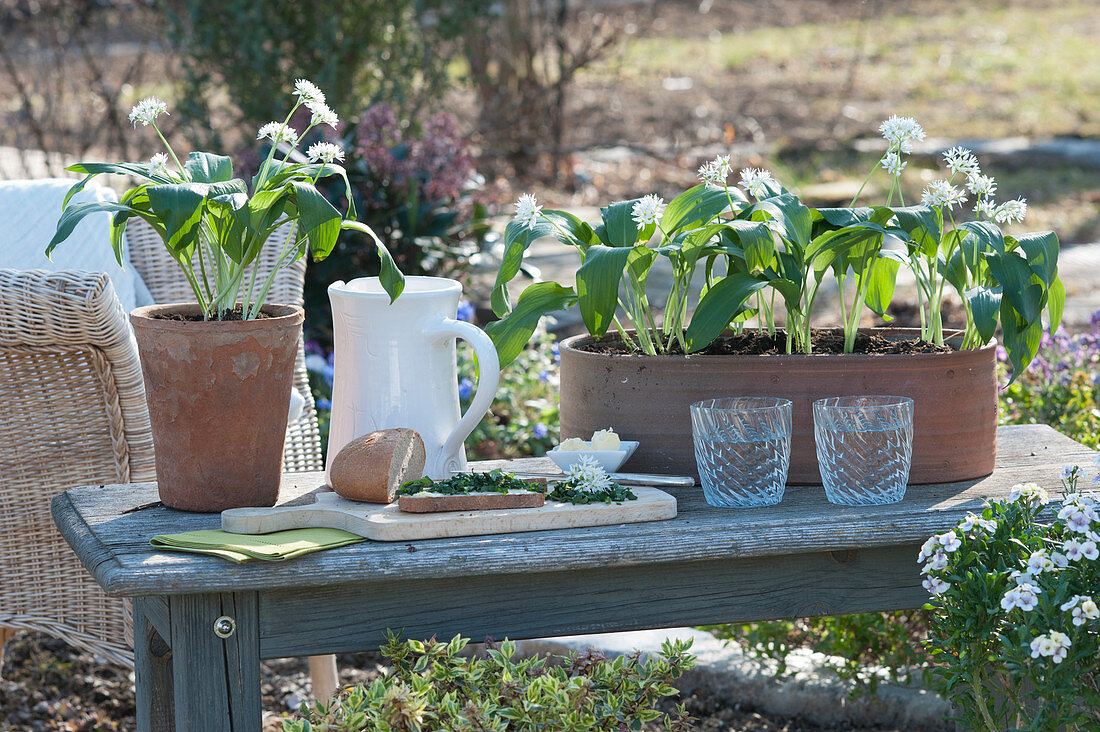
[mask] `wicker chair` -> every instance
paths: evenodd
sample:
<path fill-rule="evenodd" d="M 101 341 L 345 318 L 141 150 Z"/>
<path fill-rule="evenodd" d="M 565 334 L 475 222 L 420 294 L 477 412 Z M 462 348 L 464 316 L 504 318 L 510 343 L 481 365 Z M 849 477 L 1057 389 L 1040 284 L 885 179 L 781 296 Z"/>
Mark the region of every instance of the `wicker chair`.
<path fill-rule="evenodd" d="M 117 663 L 133 666 L 131 627 L 125 603 L 104 594 L 57 534 L 49 510 L 50 497 L 72 485 L 155 480 L 154 456 L 139 360 L 127 319 L 108 277 L 103 273 L 0 270 L 0 395 L 5 405 L 0 411 L 0 626 L 0 662 L 4 644 L 18 628 L 46 632 Z M 193 300 L 189 287 L 154 230 L 143 222 L 131 223 L 126 232 L 132 261 L 158 302 Z M 294 385 L 306 402 L 300 418 L 288 427 L 284 469 L 292 472 L 323 469 L 317 421 L 300 344 Z M 268 301 L 301 304 L 305 263 L 300 261 L 278 273 Z M 260 276 L 270 271 L 293 228 L 289 225 L 274 233 L 258 264 Z M 317 686 L 334 686 L 335 661 L 331 656 L 311 660 Z"/>

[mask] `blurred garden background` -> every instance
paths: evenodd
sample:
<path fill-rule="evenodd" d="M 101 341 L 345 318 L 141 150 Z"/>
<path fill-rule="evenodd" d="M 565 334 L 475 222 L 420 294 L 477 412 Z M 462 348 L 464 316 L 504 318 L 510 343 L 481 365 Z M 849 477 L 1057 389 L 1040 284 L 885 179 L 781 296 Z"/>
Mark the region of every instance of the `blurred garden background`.
<path fill-rule="evenodd" d="M 1094 0 L 928 0 L 917 5 L 889 0 L 454 0 L 265 0 L 0 0 L 0 179 L 73 175 L 63 169 L 76 160 L 141 159 L 159 150 L 150 129 L 132 130 L 125 117 L 133 104 L 151 94 L 168 101 L 165 133 L 181 150 L 194 143 L 257 167 L 264 152 L 253 132 L 279 112 L 296 77 L 317 82 L 344 123 L 337 135 L 346 148 L 356 210 L 387 242 L 404 273 L 457 277 L 467 289 L 460 316 L 483 324 L 492 314 L 486 305 L 512 203 L 520 193 L 533 192 L 543 204 L 591 217 L 600 204 L 655 193 L 668 199 L 694 182 L 698 166 L 718 155 L 730 155 L 732 168 L 763 167 L 806 200 L 821 205 L 847 205 L 884 149 L 877 125 L 892 114 L 916 117 L 929 135 L 914 151 L 911 199 L 935 175 L 941 151 L 958 144 L 973 149 L 1006 197 L 1026 197 L 1029 215 L 1018 230 L 1054 229 L 1062 242 L 1062 273 L 1068 292 L 1065 329 L 1048 337 L 1030 372 L 1010 384 L 1006 366 L 1001 414 L 1005 422 L 1044 422 L 1095 448 L 1100 433 L 1100 12 Z M 26 635 L 10 645 L 0 685 L 0 730 L 111 730 L 132 728 L 132 698 L 125 673 L 108 669 L 46 637 Z M 840 669 L 854 678 L 865 664 L 880 664 L 903 676 L 928 662 L 917 642 L 923 632 L 920 613 L 777 622 L 719 629 L 719 634 L 780 658 L 792 647 L 805 646 L 849 659 Z M 541 454 L 557 440 L 556 340 L 578 322 L 565 312 L 503 373 L 497 404 L 468 443 L 471 458 Z M 326 261 L 308 265 L 306 288 L 308 360 L 323 419 L 331 382 L 331 331 L 325 288 L 330 281 L 377 273 L 370 249 L 350 235 Z M 285 709 L 306 696 L 305 671 L 289 661 L 265 664 L 265 709 Z M 818 729 L 795 722 L 754 718 L 751 708 L 715 712 L 713 700 L 696 700 L 707 729 Z M 576 261 L 561 248 L 535 245 L 528 259 L 527 282 Z M 471 357 L 463 352 L 461 394 L 467 399 L 477 380 Z M 373 657 L 361 656 L 342 664 L 369 678 Z M 325 192 L 336 202 L 346 195 L 342 184 Z M 905 303 L 898 303 L 897 322 L 905 323 Z M 871 184 L 863 195 L 883 197 Z"/>

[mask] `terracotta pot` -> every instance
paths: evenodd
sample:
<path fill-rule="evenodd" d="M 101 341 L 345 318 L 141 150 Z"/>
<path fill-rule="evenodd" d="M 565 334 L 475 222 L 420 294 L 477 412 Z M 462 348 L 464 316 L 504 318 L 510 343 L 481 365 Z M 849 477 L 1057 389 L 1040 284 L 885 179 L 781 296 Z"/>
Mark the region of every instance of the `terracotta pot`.
<path fill-rule="evenodd" d="M 665 356 L 599 354 L 579 349 L 594 340 L 589 336 L 576 336 L 561 343 L 561 437 L 589 437 L 595 429 L 614 427 L 624 439 L 638 440 L 641 446 L 621 470 L 628 471 L 697 475 L 688 405 L 702 399 L 736 396 L 773 396 L 793 401 L 792 450 L 787 484 L 820 484 L 813 433 L 812 401 L 824 397 L 869 394 L 908 396 L 914 400 L 914 442 L 910 484 L 949 482 L 976 478 L 992 473 L 995 461 L 998 388 L 993 344 L 979 350 L 907 355 L 823 355 L 743 356 L 721 355 Z M 877 333 L 902 339 L 916 338 L 916 329 L 876 329 Z"/>
<path fill-rule="evenodd" d="M 273 506 L 278 496 L 294 366 L 304 315 L 301 306 L 269 305 L 262 309 L 272 317 L 249 321 L 224 322 L 180 321 L 152 317 L 163 314 L 198 314 L 197 304 L 168 304 L 137 308 L 130 315 L 140 355 L 154 443 L 158 487 L 161 500 L 167 506 L 188 511 L 217 512 L 233 507 Z"/>

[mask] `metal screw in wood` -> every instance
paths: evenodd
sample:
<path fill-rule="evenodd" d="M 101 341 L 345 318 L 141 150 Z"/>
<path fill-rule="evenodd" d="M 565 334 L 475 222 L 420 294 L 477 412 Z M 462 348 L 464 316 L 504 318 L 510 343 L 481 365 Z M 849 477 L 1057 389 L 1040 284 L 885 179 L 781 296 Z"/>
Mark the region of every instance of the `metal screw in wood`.
<path fill-rule="evenodd" d="M 236 631 L 236 623 L 234 619 L 228 616 L 220 616 L 214 623 L 213 627 L 215 635 L 223 639 L 229 638 Z"/>

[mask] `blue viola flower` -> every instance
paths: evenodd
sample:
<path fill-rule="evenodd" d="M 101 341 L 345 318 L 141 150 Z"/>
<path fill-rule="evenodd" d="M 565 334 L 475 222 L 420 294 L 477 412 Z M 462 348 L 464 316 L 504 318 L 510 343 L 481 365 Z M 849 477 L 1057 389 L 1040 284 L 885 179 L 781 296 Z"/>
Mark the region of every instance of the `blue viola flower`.
<path fill-rule="evenodd" d="M 330 399 L 324 398 L 322 397 L 317 399 L 315 403 L 318 410 L 331 411 L 332 404 Z"/>
<path fill-rule="evenodd" d="M 550 378 L 549 372 L 545 369 L 543 369 L 539 372 L 538 377 L 541 382 L 545 383 L 549 382 Z"/>
<path fill-rule="evenodd" d="M 535 425 L 533 429 L 533 433 L 536 439 L 541 439 L 545 438 L 548 434 L 548 427 L 544 424 L 540 422 Z"/>
<path fill-rule="evenodd" d="M 464 378 L 459 381 L 458 388 L 459 398 L 464 401 L 469 398 L 473 391 L 473 382 L 468 378 Z"/>
<path fill-rule="evenodd" d="M 469 301 L 463 300 L 458 304 L 457 315 L 457 319 L 466 322 L 473 322 L 476 314 L 476 309 Z"/>

